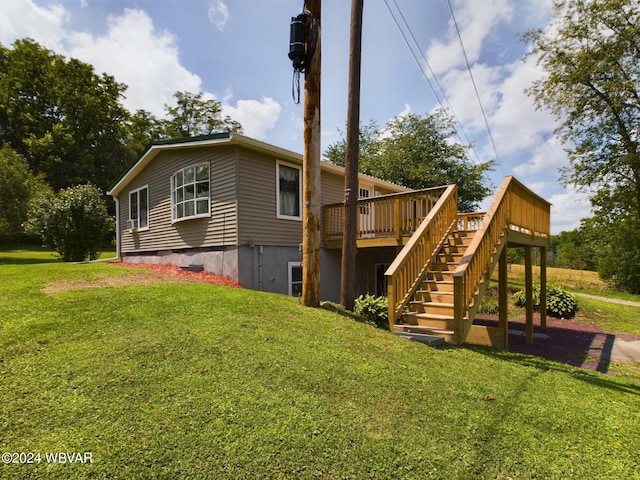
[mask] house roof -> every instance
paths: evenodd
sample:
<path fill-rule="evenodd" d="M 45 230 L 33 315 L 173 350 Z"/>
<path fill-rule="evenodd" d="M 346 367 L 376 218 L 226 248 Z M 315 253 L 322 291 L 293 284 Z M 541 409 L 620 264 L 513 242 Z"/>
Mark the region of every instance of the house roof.
<path fill-rule="evenodd" d="M 212 134 L 185 138 L 160 140 L 151 142 L 132 166 L 116 183 L 106 194 L 117 197 L 129 183 L 134 178 L 161 152 L 176 149 L 182 149 L 208 147 L 219 145 L 234 145 L 263 153 L 269 154 L 279 159 L 302 165 L 303 156 L 301 154 L 235 133 L 229 132 L 222 132 Z M 360 180 L 381 187 L 400 192 L 410 190 L 401 186 L 363 174 L 359 174 Z M 345 168 L 322 160 L 321 165 L 322 170 L 345 176 Z"/>

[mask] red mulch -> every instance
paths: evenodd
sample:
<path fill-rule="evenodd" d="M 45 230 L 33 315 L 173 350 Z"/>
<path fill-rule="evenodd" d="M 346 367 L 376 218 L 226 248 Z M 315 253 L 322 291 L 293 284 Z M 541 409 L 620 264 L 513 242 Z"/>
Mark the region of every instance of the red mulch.
<path fill-rule="evenodd" d="M 129 267 L 141 268 L 181 279 L 186 281 L 201 282 L 232 287 L 235 288 L 243 288 L 238 282 L 230 278 L 216 275 L 203 271 L 194 271 L 182 270 L 180 267 L 172 265 L 155 264 L 123 263 L 113 263 L 113 265 L 119 265 Z"/>
<path fill-rule="evenodd" d="M 547 334 L 548 338 L 535 337 L 532 345 L 526 344 L 524 333 L 525 329 L 525 319 L 519 319 L 509 322 L 509 329 L 516 332 L 509 334 L 509 350 L 516 352 L 538 356 L 551 360 L 604 373 L 609 371 L 611 360 L 611 352 L 615 337 L 625 340 L 640 340 L 640 336 L 626 332 L 605 333 L 602 328 L 584 321 L 558 319 L 551 317 L 547 317 L 547 326 L 545 330 L 540 327 L 539 316 L 534 317 L 534 334 Z M 495 316 L 484 315 L 476 318 L 477 323 L 486 325 L 497 326 L 497 321 Z M 517 332 L 523 335 L 515 334 Z"/>

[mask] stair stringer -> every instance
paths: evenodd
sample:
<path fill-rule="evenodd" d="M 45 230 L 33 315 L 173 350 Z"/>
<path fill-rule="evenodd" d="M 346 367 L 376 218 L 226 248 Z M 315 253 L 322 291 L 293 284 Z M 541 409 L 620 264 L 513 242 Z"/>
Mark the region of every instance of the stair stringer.
<path fill-rule="evenodd" d="M 498 240 L 493 247 L 489 262 L 483 268 L 483 274 L 482 279 L 476 287 L 474 293 L 472 300 L 469 305 L 464 306 L 465 314 L 462 315 L 462 323 L 458 328 L 456 337 L 459 345 L 465 343 L 473 326 L 474 320 L 480 306 L 482 300 L 490 283 L 491 276 L 497 264 L 501 254 L 507 243 L 507 229 L 505 227 Z M 453 296 L 456 303 L 464 300 L 459 296 Z M 482 235 L 483 231 L 479 229 L 475 235 Z"/>

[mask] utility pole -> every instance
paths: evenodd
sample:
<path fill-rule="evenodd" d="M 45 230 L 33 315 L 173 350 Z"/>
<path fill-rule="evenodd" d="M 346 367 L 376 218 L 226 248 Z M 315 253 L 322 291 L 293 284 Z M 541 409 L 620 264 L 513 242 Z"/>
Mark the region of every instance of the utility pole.
<path fill-rule="evenodd" d="M 350 39 L 350 59 L 348 94 L 347 131 L 345 167 L 345 192 L 343 244 L 342 249 L 341 272 L 341 303 L 347 310 L 353 310 L 356 286 L 356 240 L 358 219 L 357 202 L 359 195 L 358 170 L 359 144 L 360 90 L 361 68 L 361 56 L 363 5 L 363 0 L 352 0 Z"/>
<path fill-rule="evenodd" d="M 320 193 L 321 129 L 320 122 L 321 44 L 321 0 L 307 0 L 305 4 L 306 8 L 315 19 L 318 29 L 318 36 L 314 54 L 305 73 L 304 90 L 304 130 L 303 175 L 303 224 L 302 279 L 302 302 L 303 306 L 316 307 L 320 304 Z"/>

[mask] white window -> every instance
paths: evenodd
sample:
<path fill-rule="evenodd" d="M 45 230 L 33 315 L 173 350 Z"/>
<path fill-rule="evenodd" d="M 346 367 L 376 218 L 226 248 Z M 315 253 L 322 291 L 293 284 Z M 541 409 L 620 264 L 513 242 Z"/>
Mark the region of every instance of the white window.
<path fill-rule="evenodd" d="M 302 293 L 302 269 L 301 262 L 288 262 L 288 293 L 290 296 L 301 297 Z"/>
<path fill-rule="evenodd" d="M 191 166 L 178 171 L 171 177 L 171 197 L 172 219 L 173 222 L 185 220 L 193 218 L 206 217 L 210 215 L 210 188 L 209 163 L 202 163 L 197 165 Z"/>
<path fill-rule="evenodd" d="M 302 208 L 301 201 L 302 197 L 301 170 L 299 167 L 279 162 L 277 164 L 277 218 L 301 220 L 302 212 Z"/>
<path fill-rule="evenodd" d="M 148 185 L 132 191 L 129 194 L 129 229 L 134 230 L 143 230 L 149 228 L 148 217 L 149 213 L 148 208 L 149 203 L 148 198 Z"/>

